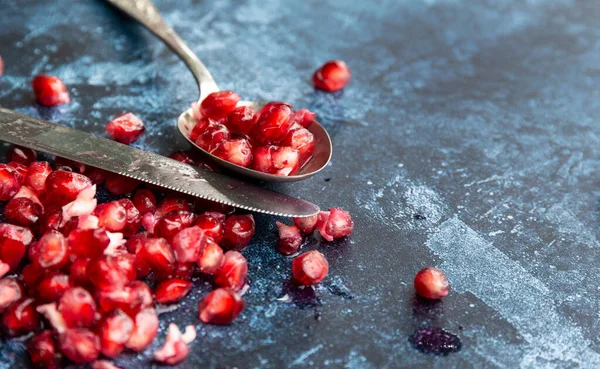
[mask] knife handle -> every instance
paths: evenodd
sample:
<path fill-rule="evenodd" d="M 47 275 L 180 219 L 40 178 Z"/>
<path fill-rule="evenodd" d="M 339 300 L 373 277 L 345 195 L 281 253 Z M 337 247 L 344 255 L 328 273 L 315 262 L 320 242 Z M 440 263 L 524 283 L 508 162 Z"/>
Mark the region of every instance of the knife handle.
<path fill-rule="evenodd" d="M 206 67 L 202 62 L 184 42 L 176 32 L 165 21 L 151 0 L 106 0 L 111 4 L 136 20 L 143 25 L 161 40 L 183 60 L 196 79 L 201 93 L 200 101 L 209 94 L 219 90 L 212 76 Z"/>

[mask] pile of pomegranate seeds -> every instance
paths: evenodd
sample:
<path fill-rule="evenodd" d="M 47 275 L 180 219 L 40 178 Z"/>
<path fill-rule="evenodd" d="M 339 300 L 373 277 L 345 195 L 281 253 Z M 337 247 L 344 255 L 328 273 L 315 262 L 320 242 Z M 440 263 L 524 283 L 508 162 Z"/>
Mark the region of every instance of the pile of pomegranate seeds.
<path fill-rule="evenodd" d="M 32 85 L 36 99 L 40 104 L 48 107 L 70 103 L 70 95 L 64 83 L 57 76 L 43 75 L 38 75 L 32 80 Z"/>
<path fill-rule="evenodd" d="M 317 116 L 305 109 L 294 112 L 290 104 L 279 102 L 267 103 L 258 113 L 248 106 L 237 106 L 240 98 L 236 93 L 229 91 L 221 91 L 210 94 L 201 104 L 192 103 L 192 109 L 197 122 L 190 135 L 190 139 L 207 152 L 236 165 L 267 173 L 284 176 L 295 175 L 310 160 L 315 148 L 315 140 L 313 134 L 307 129 Z"/>
<path fill-rule="evenodd" d="M 351 78 L 351 72 L 347 65 L 342 60 L 330 60 L 318 69 L 315 72 L 313 76 L 313 83 L 316 88 L 326 91 L 337 91 L 345 87 L 349 82 Z"/>

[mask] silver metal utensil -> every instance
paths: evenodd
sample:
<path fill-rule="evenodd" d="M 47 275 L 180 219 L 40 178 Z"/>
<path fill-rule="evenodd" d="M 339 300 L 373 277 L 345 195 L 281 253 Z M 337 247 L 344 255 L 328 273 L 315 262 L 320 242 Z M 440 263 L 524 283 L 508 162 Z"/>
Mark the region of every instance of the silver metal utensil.
<path fill-rule="evenodd" d="M 215 81 L 206 67 L 176 33 L 173 29 L 168 26 L 151 0 L 106 0 L 142 24 L 174 51 L 186 64 L 198 83 L 200 91 L 199 103 L 210 94 L 219 90 Z M 332 145 L 331 140 L 327 132 L 319 122 L 315 121 L 307 129 L 315 136 L 315 148 L 312 159 L 301 168 L 298 174 L 290 176 L 279 176 L 261 172 L 233 164 L 209 153 L 201 148 L 189 139 L 190 133 L 196 123 L 190 108 L 178 117 L 178 127 L 183 136 L 196 148 L 230 170 L 248 177 L 267 181 L 280 182 L 289 182 L 303 180 L 321 171 L 330 162 L 332 151 Z M 240 105 L 252 106 L 257 112 L 266 102 L 242 101 Z"/>
<path fill-rule="evenodd" d="M 110 140 L 48 122 L 37 118 L 17 113 L 0 107 L 0 140 L 55 155 L 155 185 L 198 197 L 252 211 L 284 216 L 303 217 L 315 215 L 320 209 L 312 203 L 285 195 L 226 176 L 216 173 L 210 172 L 152 153 L 141 150 Z"/>

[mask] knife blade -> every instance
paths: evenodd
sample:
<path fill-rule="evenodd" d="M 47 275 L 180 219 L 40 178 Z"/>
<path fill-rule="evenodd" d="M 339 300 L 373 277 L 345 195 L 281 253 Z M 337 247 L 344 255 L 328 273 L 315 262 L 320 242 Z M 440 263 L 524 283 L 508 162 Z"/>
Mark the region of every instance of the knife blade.
<path fill-rule="evenodd" d="M 6 109 L 0 107 L 0 140 L 65 158 L 182 193 L 252 211 L 275 215 L 294 217 L 305 217 L 317 214 L 320 209 L 312 203 L 273 191 L 220 174 L 203 170 L 160 155 L 145 151 L 81 131 L 72 129 Z"/>

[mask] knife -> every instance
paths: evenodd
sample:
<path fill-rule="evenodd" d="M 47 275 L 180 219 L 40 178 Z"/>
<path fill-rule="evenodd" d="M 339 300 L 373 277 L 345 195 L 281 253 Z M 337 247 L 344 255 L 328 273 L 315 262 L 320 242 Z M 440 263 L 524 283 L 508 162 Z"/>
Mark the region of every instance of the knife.
<path fill-rule="evenodd" d="M 159 155 L 122 144 L 114 141 L 62 126 L 6 109 L 0 107 L 0 140 L 76 161 L 94 167 L 186 194 L 255 212 L 292 217 L 305 217 L 317 214 L 319 210 L 317 206 L 309 202 L 279 193 L 220 174 L 202 170 L 193 166 Z"/>

